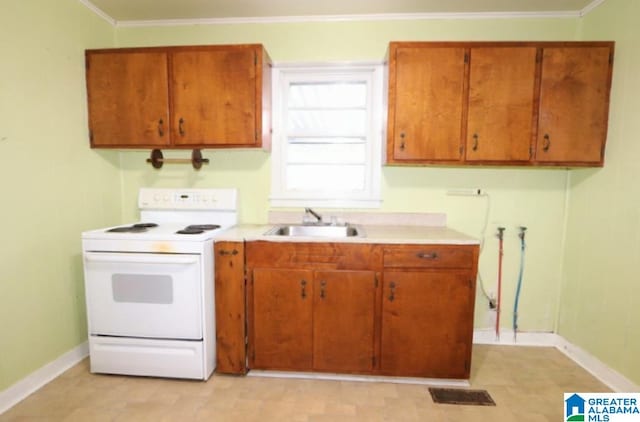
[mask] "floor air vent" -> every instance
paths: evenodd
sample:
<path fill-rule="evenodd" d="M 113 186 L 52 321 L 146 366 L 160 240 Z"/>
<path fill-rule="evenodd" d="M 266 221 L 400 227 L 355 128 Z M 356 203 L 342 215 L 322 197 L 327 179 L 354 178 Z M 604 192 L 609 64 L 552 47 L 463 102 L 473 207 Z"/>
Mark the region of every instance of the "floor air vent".
<path fill-rule="evenodd" d="M 445 404 L 468 405 L 495 406 L 496 404 L 486 390 L 472 390 L 448 388 L 429 388 L 432 399 L 435 403 Z"/>

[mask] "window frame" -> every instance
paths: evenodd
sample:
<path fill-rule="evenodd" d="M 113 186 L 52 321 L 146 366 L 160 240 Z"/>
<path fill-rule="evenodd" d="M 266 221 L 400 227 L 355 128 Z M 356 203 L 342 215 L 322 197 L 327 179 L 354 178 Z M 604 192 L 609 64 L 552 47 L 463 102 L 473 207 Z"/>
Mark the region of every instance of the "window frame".
<path fill-rule="evenodd" d="M 339 208 L 381 208 L 381 188 L 382 146 L 384 101 L 383 92 L 383 63 L 364 63 L 280 64 L 273 67 L 272 80 L 272 99 L 273 123 L 271 166 L 271 193 L 269 198 L 271 207 L 312 207 Z M 366 134 L 365 186 L 362 191 L 348 191 L 344 192 L 320 190 L 316 191 L 298 191 L 286 189 L 287 131 L 285 118 L 288 106 L 286 93 L 291 83 L 308 82 L 321 82 L 363 80 L 367 82 L 367 102 L 368 118 Z"/>

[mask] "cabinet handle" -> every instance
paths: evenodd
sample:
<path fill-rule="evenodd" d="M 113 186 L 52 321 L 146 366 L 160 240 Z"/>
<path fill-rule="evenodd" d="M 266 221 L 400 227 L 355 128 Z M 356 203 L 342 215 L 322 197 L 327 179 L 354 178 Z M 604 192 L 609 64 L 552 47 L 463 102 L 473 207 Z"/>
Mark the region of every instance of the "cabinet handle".
<path fill-rule="evenodd" d="M 417 257 L 421 259 L 432 260 L 438 259 L 438 255 L 437 252 L 433 252 L 429 253 L 419 252 L 421 253 L 417 253 L 416 256 Z"/>
<path fill-rule="evenodd" d="M 301 289 L 301 298 L 304 299 L 306 298 L 306 284 L 307 284 L 306 280 L 302 280 L 300 281 Z"/>
<path fill-rule="evenodd" d="M 478 147 L 478 141 L 479 137 L 477 133 L 474 133 L 473 138 L 473 144 L 472 149 L 473 151 L 477 151 Z"/>
<path fill-rule="evenodd" d="M 404 151 L 405 149 L 405 138 L 406 136 L 404 132 L 401 132 L 400 135 L 401 140 L 400 147 L 399 147 L 401 151 Z"/>
<path fill-rule="evenodd" d="M 323 299 L 326 297 L 326 291 L 325 293 L 326 285 L 326 281 L 324 280 L 323 279 L 320 283 L 320 298 Z"/>
<path fill-rule="evenodd" d="M 179 120 L 179 127 L 178 129 L 180 136 L 184 136 L 185 135 L 184 124 L 184 120 L 185 119 L 181 118 Z"/>
<path fill-rule="evenodd" d="M 394 301 L 395 297 L 395 290 L 396 286 L 395 282 L 390 282 L 389 286 L 390 288 L 390 293 L 388 297 L 389 301 Z"/>
<path fill-rule="evenodd" d="M 546 152 L 549 150 L 551 142 L 550 143 L 550 138 L 549 134 L 545 134 L 543 138 L 543 151 Z"/>
<path fill-rule="evenodd" d="M 164 126 L 163 128 L 164 123 L 163 119 L 159 119 L 158 124 L 158 134 L 160 137 L 164 136 Z"/>
<path fill-rule="evenodd" d="M 239 252 L 235 249 L 231 251 L 224 250 L 220 250 L 219 254 L 222 256 L 234 256 L 238 254 Z"/>

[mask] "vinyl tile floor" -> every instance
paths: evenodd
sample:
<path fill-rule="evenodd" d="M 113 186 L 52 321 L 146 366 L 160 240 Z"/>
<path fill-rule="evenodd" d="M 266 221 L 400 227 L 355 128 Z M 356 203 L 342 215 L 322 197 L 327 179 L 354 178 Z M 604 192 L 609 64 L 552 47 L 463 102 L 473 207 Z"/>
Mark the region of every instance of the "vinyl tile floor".
<path fill-rule="evenodd" d="M 207 382 L 90 374 L 88 358 L 82 361 L 0 416 L 0 421 L 219 421 L 301 422 L 372 421 L 509 421 L 563 421 L 563 392 L 603 392 L 611 390 L 555 348 L 474 345 L 470 388 L 487 390 L 497 406 L 482 406 L 434 404 L 425 385 L 368 382 L 229 376 L 214 374 Z"/>

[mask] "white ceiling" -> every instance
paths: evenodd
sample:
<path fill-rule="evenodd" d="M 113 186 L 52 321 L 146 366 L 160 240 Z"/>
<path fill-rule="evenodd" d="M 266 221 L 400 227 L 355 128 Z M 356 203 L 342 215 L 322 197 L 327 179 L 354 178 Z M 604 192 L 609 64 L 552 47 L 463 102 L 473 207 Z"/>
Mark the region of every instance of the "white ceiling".
<path fill-rule="evenodd" d="M 354 19 L 369 17 L 373 15 L 413 15 L 486 14 L 581 16 L 605 0 L 78 0 L 114 24 L 123 25 L 129 23 L 155 21 L 232 20 L 299 20 L 303 18 Z"/>

